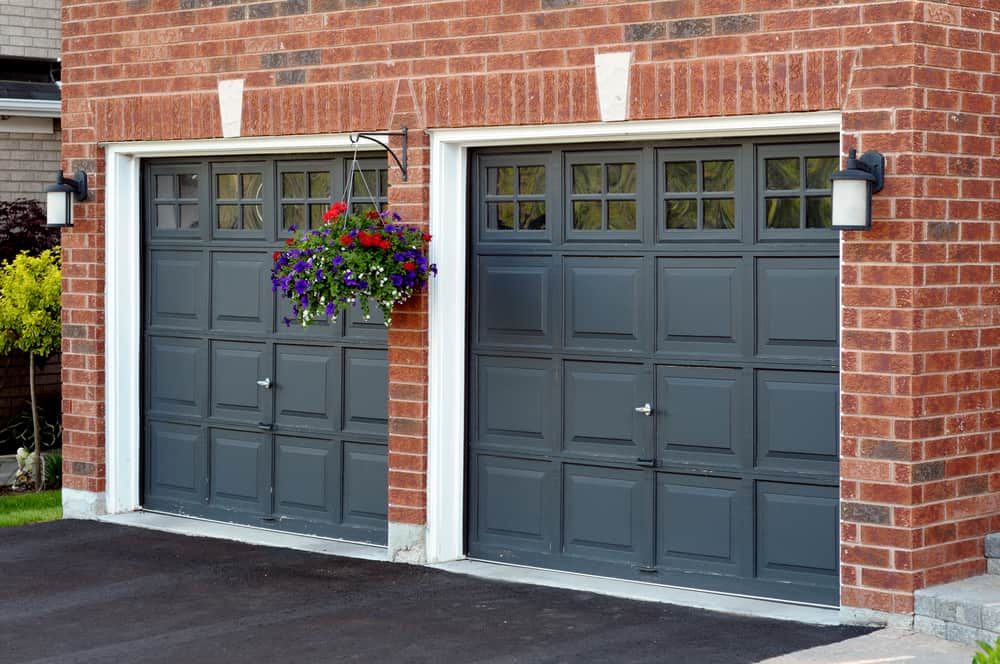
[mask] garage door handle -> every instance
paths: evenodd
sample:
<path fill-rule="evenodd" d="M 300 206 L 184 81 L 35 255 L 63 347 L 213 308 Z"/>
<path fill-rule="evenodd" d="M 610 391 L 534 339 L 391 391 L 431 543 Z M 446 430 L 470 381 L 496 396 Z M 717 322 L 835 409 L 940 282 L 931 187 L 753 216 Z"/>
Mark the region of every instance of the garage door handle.
<path fill-rule="evenodd" d="M 642 406 L 636 407 L 635 410 L 638 413 L 640 413 L 646 416 L 651 416 L 653 409 L 650 403 L 646 403 Z"/>
<path fill-rule="evenodd" d="M 255 381 L 257 385 L 264 389 L 271 389 L 272 385 L 271 379 L 269 377 Z"/>

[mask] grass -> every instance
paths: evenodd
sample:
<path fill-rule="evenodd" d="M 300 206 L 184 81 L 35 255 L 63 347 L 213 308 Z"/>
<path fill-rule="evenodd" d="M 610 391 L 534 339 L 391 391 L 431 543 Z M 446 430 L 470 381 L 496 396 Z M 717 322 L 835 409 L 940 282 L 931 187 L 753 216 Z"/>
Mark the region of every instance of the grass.
<path fill-rule="evenodd" d="M 28 494 L 0 496 L 0 528 L 54 520 L 62 518 L 61 491 L 55 490 Z"/>

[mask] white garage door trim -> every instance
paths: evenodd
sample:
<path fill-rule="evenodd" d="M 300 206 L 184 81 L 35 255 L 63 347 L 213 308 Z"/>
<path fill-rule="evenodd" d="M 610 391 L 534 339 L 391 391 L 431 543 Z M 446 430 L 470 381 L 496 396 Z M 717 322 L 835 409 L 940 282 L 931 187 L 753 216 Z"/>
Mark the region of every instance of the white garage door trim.
<path fill-rule="evenodd" d="M 431 140 L 430 171 L 430 231 L 435 239 L 431 244 L 431 258 L 438 266 L 441 277 L 432 281 L 430 288 L 429 335 L 428 446 L 426 562 L 435 563 L 464 558 L 465 481 L 465 438 L 466 322 L 467 318 L 466 275 L 468 261 L 467 182 L 469 148 L 493 146 L 656 139 L 660 140 L 746 136 L 789 136 L 807 134 L 841 133 L 841 114 L 837 111 L 822 112 L 608 123 L 430 130 Z"/>
<path fill-rule="evenodd" d="M 68 489 L 63 490 L 64 515 L 73 518 L 93 518 L 101 515 L 134 511 L 140 508 L 140 465 L 139 461 L 141 389 L 140 382 L 141 319 L 140 204 L 141 186 L 140 159 L 157 157 L 202 157 L 222 155 L 293 153 L 299 154 L 354 150 L 348 134 L 329 135 L 110 143 L 103 145 L 106 157 L 105 192 L 105 362 L 106 484 L 105 494 Z M 378 145 L 358 145 L 360 150 L 382 150 Z"/>

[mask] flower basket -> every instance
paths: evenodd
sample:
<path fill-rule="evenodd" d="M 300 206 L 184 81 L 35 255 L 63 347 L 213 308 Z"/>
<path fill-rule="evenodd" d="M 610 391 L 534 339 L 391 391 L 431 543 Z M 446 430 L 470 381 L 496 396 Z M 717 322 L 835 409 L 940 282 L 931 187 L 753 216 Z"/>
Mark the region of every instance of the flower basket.
<path fill-rule="evenodd" d="M 426 252 L 431 236 L 414 227 L 401 224 L 400 216 L 390 211 L 347 214 L 348 204 L 338 201 L 324 215 L 324 228 L 301 232 L 286 241 L 286 249 L 273 253 L 272 289 L 291 301 L 292 318 L 283 319 L 287 327 L 295 320 L 305 326 L 320 318 L 334 320 L 349 307 L 360 306 L 365 320 L 370 317 L 370 303 L 374 302 L 383 312 L 386 326 L 390 326 L 394 307 L 408 300 L 415 292 L 426 288 L 429 275 L 438 273 L 436 266 L 428 262 Z"/>

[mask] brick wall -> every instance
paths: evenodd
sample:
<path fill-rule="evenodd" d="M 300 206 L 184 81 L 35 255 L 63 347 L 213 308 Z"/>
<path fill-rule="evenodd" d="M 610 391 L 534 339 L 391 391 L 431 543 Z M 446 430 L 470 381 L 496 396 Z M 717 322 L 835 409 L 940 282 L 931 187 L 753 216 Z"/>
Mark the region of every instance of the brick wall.
<path fill-rule="evenodd" d="M 58 130 L 53 133 L 10 133 L 0 132 L 0 199 L 9 200 L 19 198 L 28 198 L 41 201 L 44 205 L 44 188 L 53 182 L 56 174 L 60 167 L 61 134 Z"/>
<path fill-rule="evenodd" d="M 998 14 L 993 0 L 680 0 L 646 1 L 602 0 L 288 0 L 242 3 L 213 0 L 75 1 L 64 2 L 64 160 L 67 168 L 84 168 L 95 176 L 96 198 L 79 210 L 77 227 L 63 235 L 66 249 L 64 371 L 67 487 L 103 491 L 103 157 L 97 142 L 220 136 L 216 85 L 222 79 L 245 78 L 243 135 L 305 134 L 411 127 L 410 181 L 402 185 L 394 168 L 389 202 L 410 220 L 427 219 L 427 146 L 423 128 L 597 121 L 594 51 L 627 49 L 634 52 L 629 120 L 842 109 L 846 146 L 879 149 L 888 157 L 888 185 L 877 200 L 875 230 L 845 236 L 843 278 L 843 605 L 905 614 L 912 609 L 912 588 L 979 571 L 983 532 L 1000 525 L 993 467 L 1000 425 L 993 412 L 1000 353 L 990 280 L 1000 275 L 999 238 L 985 221 L 998 219 L 996 145 Z M 425 520 L 427 310 L 422 297 L 395 315 L 390 337 L 390 521 L 417 524 Z"/>
<path fill-rule="evenodd" d="M 8 355 L 0 355 L 0 428 L 4 427 L 8 418 L 15 416 L 25 410 L 30 399 L 28 357 L 20 353 L 12 353 Z M 59 354 L 56 353 L 39 366 L 36 362 L 36 397 L 43 401 L 58 397 L 60 393 L 60 384 L 61 370 Z"/>
<path fill-rule="evenodd" d="M 60 0 L 0 0 L 0 56 L 35 58 L 55 60 L 60 57 Z"/>

